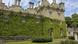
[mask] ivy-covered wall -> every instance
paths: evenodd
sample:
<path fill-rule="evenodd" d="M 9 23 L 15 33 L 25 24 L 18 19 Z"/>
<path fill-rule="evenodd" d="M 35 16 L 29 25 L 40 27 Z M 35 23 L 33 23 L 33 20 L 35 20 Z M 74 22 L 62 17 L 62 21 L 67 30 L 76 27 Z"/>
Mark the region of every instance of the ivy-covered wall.
<path fill-rule="evenodd" d="M 66 26 L 65 22 L 64 22 L 57 20 L 50 19 L 46 17 L 35 15 L 29 14 L 31 15 L 22 16 L 22 13 L 18 13 L 5 11 L 0 11 L 0 36 L 17 36 L 22 35 L 31 36 L 36 38 L 45 37 L 46 38 L 50 36 L 51 33 L 52 35 L 52 36 L 54 39 L 64 37 L 66 37 Z M 51 29 L 51 32 L 48 30 Z"/>

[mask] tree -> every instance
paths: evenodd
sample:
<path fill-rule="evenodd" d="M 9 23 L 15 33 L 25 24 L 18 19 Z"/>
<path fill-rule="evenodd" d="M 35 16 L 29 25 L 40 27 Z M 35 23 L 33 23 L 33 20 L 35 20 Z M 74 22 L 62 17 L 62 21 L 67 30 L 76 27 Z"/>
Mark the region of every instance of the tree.
<path fill-rule="evenodd" d="M 75 30 L 78 26 L 78 13 L 77 15 L 76 13 L 72 15 L 72 25 L 74 28 Z"/>
<path fill-rule="evenodd" d="M 77 15 L 76 13 L 71 16 L 73 17 L 65 17 L 66 23 L 67 23 L 68 27 L 73 26 L 74 27 L 78 27 L 78 13 Z"/>
<path fill-rule="evenodd" d="M 68 28 L 69 27 L 70 27 L 72 23 L 71 19 L 73 19 L 69 17 L 65 17 L 66 23 Z"/>

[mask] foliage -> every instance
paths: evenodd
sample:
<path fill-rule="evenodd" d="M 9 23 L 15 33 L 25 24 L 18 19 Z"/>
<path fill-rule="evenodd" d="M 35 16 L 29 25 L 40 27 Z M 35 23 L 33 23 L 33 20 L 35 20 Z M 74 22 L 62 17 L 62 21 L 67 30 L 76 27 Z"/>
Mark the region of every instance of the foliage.
<path fill-rule="evenodd" d="M 65 17 L 66 22 L 68 26 L 67 27 L 71 26 L 72 22 L 70 17 Z"/>
<path fill-rule="evenodd" d="M 73 14 L 72 17 L 72 23 L 73 21 L 72 25 L 77 27 L 78 25 L 78 14 Z"/>
<path fill-rule="evenodd" d="M 34 38 L 32 42 L 34 42 L 37 43 L 35 42 L 39 43 L 50 42 L 52 42 L 52 38 L 35 38 L 35 40 Z"/>
<path fill-rule="evenodd" d="M 23 16 L 21 15 L 22 13 L 9 12 L 9 13 L 8 15 L 7 11 L 2 12 L 1 10 L 0 13 L 0 36 L 21 36 L 19 35 L 23 36 L 26 35 L 27 36 L 31 36 L 33 38 L 38 38 L 42 37 L 43 38 L 48 38 L 54 36 L 52 37 L 57 38 L 61 38 L 60 29 L 61 27 L 63 31 L 63 37 L 66 36 L 66 31 L 65 28 L 66 30 L 65 26 L 66 28 L 65 22 L 64 22 L 57 20 L 52 20 L 49 18 L 41 16 L 35 15 L 30 14 L 30 15 Z M 53 35 L 51 36 L 49 34 L 48 28 L 49 30 L 51 27 L 53 31 Z M 50 33 L 52 33 L 51 31 Z M 5 14 L 4 15 L 4 13 L 5 13 Z M 7 13 L 7 14 L 6 15 L 6 13 Z M 60 25 L 60 23 L 61 23 L 61 24 Z"/>
<path fill-rule="evenodd" d="M 62 44 L 78 44 L 78 41 L 70 40 L 65 40 L 67 41 L 62 41 Z"/>
<path fill-rule="evenodd" d="M 77 15 L 76 13 L 72 15 L 72 19 L 71 17 L 64 17 L 66 18 L 66 22 L 69 27 L 71 26 L 76 27 L 78 27 L 78 13 Z"/>
<path fill-rule="evenodd" d="M 7 42 L 4 44 L 32 44 L 32 42 L 30 41 L 22 41 L 18 42 L 12 41 L 11 42 Z"/>

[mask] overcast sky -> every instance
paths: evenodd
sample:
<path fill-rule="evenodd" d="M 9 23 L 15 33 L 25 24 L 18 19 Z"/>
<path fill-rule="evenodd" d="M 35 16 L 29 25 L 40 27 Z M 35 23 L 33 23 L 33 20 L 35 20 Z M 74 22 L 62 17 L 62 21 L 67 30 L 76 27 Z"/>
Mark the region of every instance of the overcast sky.
<path fill-rule="evenodd" d="M 74 13 L 76 13 L 74 12 L 78 13 L 78 0 L 64 0 L 65 4 L 65 16 L 70 16 Z M 28 6 L 28 2 L 31 1 L 35 3 L 36 3 L 40 0 L 22 0 L 21 5 L 23 8 L 27 8 Z M 14 2 L 14 0 L 3 0 L 4 3 L 6 3 L 6 5 L 10 5 L 11 6 Z M 50 4 L 51 2 L 52 4 L 52 0 L 48 0 Z M 60 3 L 60 0 L 57 0 L 57 3 Z"/>

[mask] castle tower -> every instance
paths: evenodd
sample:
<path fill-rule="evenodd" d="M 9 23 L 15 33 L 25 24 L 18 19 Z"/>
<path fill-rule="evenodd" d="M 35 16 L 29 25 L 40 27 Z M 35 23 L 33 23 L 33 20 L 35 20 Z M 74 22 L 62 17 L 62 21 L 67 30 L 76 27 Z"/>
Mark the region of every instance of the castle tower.
<path fill-rule="evenodd" d="M 21 7 L 20 4 L 21 0 L 15 0 L 14 5 L 10 6 L 9 10 L 16 12 L 20 12 L 21 11 Z"/>
<path fill-rule="evenodd" d="M 53 0 L 53 3 L 56 3 L 56 0 Z"/>
<path fill-rule="evenodd" d="M 14 6 L 15 5 L 17 5 L 17 1 L 19 0 L 15 0 Z"/>
<path fill-rule="evenodd" d="M 47 0 L 42 0 L 42 6 L 48 6 L 49 4 Z"/>
<path fill-rule="evenodd" d="M 18 1 L 17 5 L 20 6 L 21 0 L 16 0 Z"/>
<path fill-rule="evenodd" d="M 5 9 L 6 7 L 5 3 L 2 3 L 2 0 L 0 0 L 0 9 Z"/>
<path fill-rule="evenodd" d="M 52 2 L 51 7 L 56 8 L 60 7 L 59 6 L 56 2 L 56 0 L 53 0 L 53 4 Z"/>
<path fill-rule="evenodd" d="M 2 0 L 0 0 L 0 3 L 2 3 Z"/>
<path fill-rule="evenodd" d="M 64 4 L 63 0 L 61 0 L 61 3 L 59 3 L 59 8 L 64 10 L 65 8 L 64 9 Z"/>
<path fill-rule="evenodd" d="M 33 2 L 29 2 L 29 8 L 33 8 L 34 7 L 34 3 Z"/>
<path fill-rule="evenodd" d="M 21 0 L 15 0 L 15 4 L 14 5 L 20 6 L 20 4 Z"/>
<path fill-rule="evenodd" d="M 65 21 L 64 14 L 65 8 L 63 0 L 61 0 L 61 3 L 59 3 L 59 7 L 60 11 L 57 12 L 60 12 L 60 19 L 63 21 Z"/>

